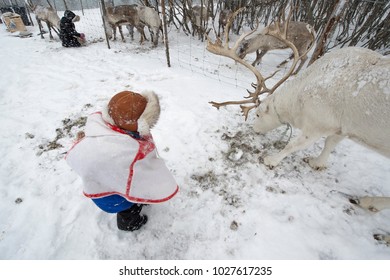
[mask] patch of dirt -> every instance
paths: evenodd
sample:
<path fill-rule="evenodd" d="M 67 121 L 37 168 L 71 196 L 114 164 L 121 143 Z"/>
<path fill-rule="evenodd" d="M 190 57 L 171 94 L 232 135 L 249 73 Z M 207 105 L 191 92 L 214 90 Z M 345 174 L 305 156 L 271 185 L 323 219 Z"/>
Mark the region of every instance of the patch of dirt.
<path fill-rule="evenodd" d="M 267 192 L 275 193 L 276 194 L 280 193 L 281 194 L 286 194 L 286 191 L 282 189 L 278 186 L 267 186 L 266 189 Z"/>
<path fill-rule="evenodd" d="M 230 229 L 234 231 L 237 231 L 239 226 L 238 222 L 234 220 L 233 220 L 230 225 Z"/>
<path fill-rule="evenodd" d="M 230 136 L 225 132 L 221 137 L 221 139 L 229 143 L 229 149 L 225 152 L 223 152 L 225 160 L 234 166 L 238 166 L 242 165 L 247 162 L 256 162 L 261 152 L 253 136 L 254 135 L 246 134 L 240 131 L 235 134 L 236 135 Z"/>
<path fill-rule="evenodd" d="M 219 180 L 217 176 L 214 172 L 215 171 L 210 171 L 204 174 L 193 174 L 190 178 L 198 182 L 199 187 L 204 191 L 210 189 L 210 188 L 214 188 L 219 184 Z"/>
<path fill-rule="evenodd" d="M 73 132 L 75 127 L 79 129 L 85 126 L 87 118 L 88 117 L 82 116 L 74 119 L 70 118 L 63 119 L 61 127 L 56 128 L 56 136 L 52 141 L 48 140 L 43 143 L 38 145 L 38 149 L 37 156 L 39 156 L 46 152 L 59 149 L 64 147 L 59 143 L 59 139 L 66 138 L 74 138 L 75 136 Z M 26 138 L 34 138 L 35 136 L 29 133 L 26 133 Z M 83 109 L 91 108 L 93 106 L 90 104 L 85 104 Z"/>
<path fill-rule="evenodd" d="M 86 117 L 80 117 L 74 120 L 69 119 L 69 118 L 62 120 L 62 127 L 56 129 L 56 137 L 51 141 L 41 144 L 38 146 L 39 150 L 37 153 L 38 156 L 42 155 L 42 153 L 58 149 L 64 147 L 59 143 L 58 142 L 59 140 L 65 137 L 73 138 L 74 136 L 72 132 L 71 131 L 73 127 L 81 128 L 85 126 L 86 122 Z"/>
<path fill-rule="evenodd" d="M 229 179 L 226 174 L 221 174 L 217 175 L 212 170 L 202 174 L 192 174 L 191 179 L 197 182 L 197 186 L 199 186 L 202 191 L 210 190 L 219 196 L 221 196 L 226 204 L 237 208 L 242 206 L 241 200 L 239 195 L 235 194 L 231 187 L 231 183 L 229 183 Z"/>

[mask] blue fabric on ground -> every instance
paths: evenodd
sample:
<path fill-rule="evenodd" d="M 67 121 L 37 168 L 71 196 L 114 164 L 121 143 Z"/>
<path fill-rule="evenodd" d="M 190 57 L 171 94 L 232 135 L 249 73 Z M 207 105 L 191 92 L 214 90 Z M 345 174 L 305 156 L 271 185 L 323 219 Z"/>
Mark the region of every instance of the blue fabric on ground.
<path fill-rule="evenodd" d="M 121 196 L 114 194 L 116 195 L 112 195 L 105 197 L 94 199 L 91 200 L 102 210 L 109 213 L 117 213 L 125 210 L 131 207 L 134 203 L 131 203 Z"/>

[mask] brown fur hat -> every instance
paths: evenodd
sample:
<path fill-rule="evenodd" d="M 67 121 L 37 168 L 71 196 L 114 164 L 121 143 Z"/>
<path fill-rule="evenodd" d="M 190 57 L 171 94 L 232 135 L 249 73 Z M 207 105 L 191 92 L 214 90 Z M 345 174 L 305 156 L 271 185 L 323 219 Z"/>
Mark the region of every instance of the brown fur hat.
<path fill-rule="evenodd" d="M 131 91 L 122 91 L 113 96 L 110 100 L 107 106 L 103 111 L 103 117 L 106 121 L 123 129 L 128 131 L 139 132 L 141 136 L 150 134 L 150 129 L 156 124 L 160 114 L 160 107 L 157 95 L 151 91 L 145 91 L 139 94 Z"/>

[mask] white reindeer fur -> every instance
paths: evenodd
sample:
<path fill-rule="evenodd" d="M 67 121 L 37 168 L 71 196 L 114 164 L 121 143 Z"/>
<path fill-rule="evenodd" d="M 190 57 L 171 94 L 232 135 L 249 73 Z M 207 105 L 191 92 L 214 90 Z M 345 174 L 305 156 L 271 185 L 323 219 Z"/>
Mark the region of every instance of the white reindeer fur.
<path fill-rule="evenodd" d="M 287 83 L 273 94 L 265 99 L 257 110 L 257 116 L 253 127 L 256 132 L 264 133 L 279 126 L 283 123 L 288 123 L 301 130 L 302 134 L 296 139 L 292 141 L 278 154 L 266 157 L 263 162 L 270 167 L 278 165 L 281 160 L 291 153 L 305 148 L 323 136 L 327 137 L 324 149 L 319 157 L 308 161 L 311 166 L 318 169 L 325 167 L 329 154 L 333 149 L 343 138 L 347 137 L 376 151 L 390 158 L 390 58 L 364 48 L 350 47 L 331 52 L 318 60 L 300 75 Z"/>
<path fill-rule="evenodd" d="M 152 38 L 152 42 L 154 46 L 157 46 L 159 33 L 162 26 L 161 20 L 157 12 L 152 8 L 144 6 L 137 6 L 137 10 L 139 15 L 140 21 L 146 25 L 150 29 Z"/>
<path fill-rule="evenodd" d="M 33 12 L 35 13 L 36 17 L 37 17 L 41 20 L 48 22 L 53 26 L 59 29 L 59 23 L 60 19 L 57 13 L 57 11 L 50 7 L 45 7 L 37 5 Z"/>
<path fill-rule="evenodd" d="M 385 209 L 389 208 L 390 202 L 390 197 L 372 197 L 366 196 L 359 198 L 355 199 L 351 199 L 351 202 L 358 205 L 363 208 L 372 212 L 378 212 Z"/>
<path fill-rule="evenodd" d="M 59 31 L 59 25 L 60 19 L 55 9 L 51 7 L 44 7 L 40 5 L 35 5 L 29 0 L 27 0 L 26 3 L 27 5 L 35 15 L 38 25 L 40 30 L 41 38 L 45 38 L 43 36 L 43 27 L 41 21 L 47 22 L 46 23 L 48 27 L 50 39 L 54 39 L 51 32 L 51 28 L 54 27 L 58 29 Z"/>
<path fill-rule="evenodd" d="M 283 158 L 296 151 L 306 148 L 322 137 L 326 137 L 324 149 L 317 158 L 310 158 L 308 164 L 315 169 L 323 169 L 331 152 L 342 139 L 348 138 L 376 151 L 386 157 L 390 158 L 390 57 L 386 57 L 367 49 L 355 47 L 350 47 L 334 51 L 320 58 L 297 77 L 287 83 L 273 94 L 264 99 L 256 112 L 256 117 L 253 127 L 256 132 L 264 133 L 287 123 L 301 130 L 301 135 L 294 139 L 278 154 L 268 156 L 264 158 L 264 163 L 271 168 L 278 165 Z M 390 197 L 366 197 L 356 199 L 353 203 L 371 211 L 379 211 L 386 208 L 390 208 Z M 385 235 L 381 239 L 390 244 L 390 235 Z"/>

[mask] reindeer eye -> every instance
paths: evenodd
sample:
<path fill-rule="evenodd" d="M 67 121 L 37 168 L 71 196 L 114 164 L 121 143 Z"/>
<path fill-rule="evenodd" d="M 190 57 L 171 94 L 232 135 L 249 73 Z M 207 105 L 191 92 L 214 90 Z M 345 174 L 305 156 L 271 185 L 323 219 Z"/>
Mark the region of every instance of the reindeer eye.
<path fill-rule="evenodd" d="M 258 114 L 255 115 L 259 118 L 261 116 Z"/>

